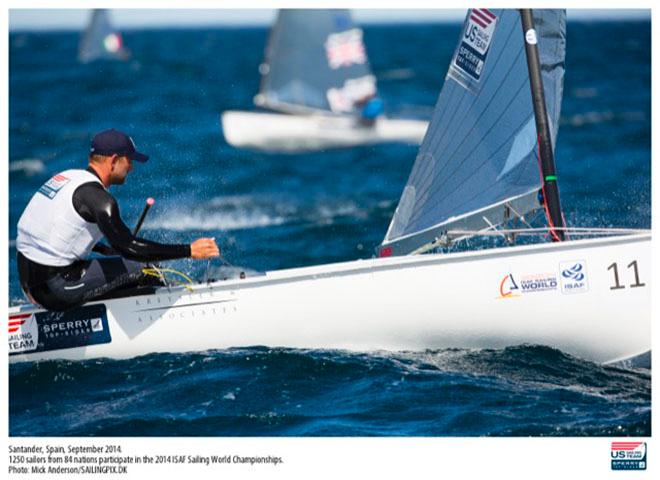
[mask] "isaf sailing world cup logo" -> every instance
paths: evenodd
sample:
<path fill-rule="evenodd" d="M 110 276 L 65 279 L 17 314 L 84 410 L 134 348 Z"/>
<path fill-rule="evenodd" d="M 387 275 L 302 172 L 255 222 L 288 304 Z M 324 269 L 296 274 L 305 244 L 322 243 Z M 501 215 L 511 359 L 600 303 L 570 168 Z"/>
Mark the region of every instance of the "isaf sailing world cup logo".
<path fill-rule="evenodd" d="M 499 285 L 499 298 L 502 299 L 519 297 L 527 294 L 553 291 L 557 289 L 558 281 L 555 273 L 550 272 L 548 273 L 535 273 L 522 275 L 510 273 L 502 278 Z"/>
<path fill-rule="evenodd" d="M 646 470 L 647 461 L 646 458 L 647 453 L 646 442 L 634 442 L 619 441 L 611 443 L 611 470 Z"/>
<path fill-rule="evenodd" d="M 500 298 L 512 298 L 520 296 L 519 291 L 519 287 L 514 279 L 513 274 L 507 274 L 501 281 L 499 290 L 500 294 Z"/>

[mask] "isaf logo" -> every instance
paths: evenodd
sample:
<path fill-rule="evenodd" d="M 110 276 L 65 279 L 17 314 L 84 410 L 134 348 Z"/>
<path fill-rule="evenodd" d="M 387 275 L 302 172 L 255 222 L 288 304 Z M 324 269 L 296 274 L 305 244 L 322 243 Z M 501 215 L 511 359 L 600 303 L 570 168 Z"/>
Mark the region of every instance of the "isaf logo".
<path fill-rule="evenodd" d="M 581 282 L 586 277 L 582 271 L 584 266 L 580 263 L 577 263 L 571 267 L 567 269 L 562 271 L 562 276 L 573 280 L 579 282 Z"/>
<path fill-rule="evenodd" d="M 560 278 L 561 282 L 561 291 L 565 294 L 582 293 L 588 291 L 588 283 L 586 262 L 582 260 L 573 260 L 571 261 L 561 262 L 559 266 L 561 274 Z"/>

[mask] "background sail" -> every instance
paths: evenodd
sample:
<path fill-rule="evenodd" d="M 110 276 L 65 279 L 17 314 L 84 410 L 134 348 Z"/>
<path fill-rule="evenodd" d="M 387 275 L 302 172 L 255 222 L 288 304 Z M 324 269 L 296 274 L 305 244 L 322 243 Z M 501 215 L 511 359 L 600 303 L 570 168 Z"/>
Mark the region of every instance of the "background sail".
<path fill-rule="evenodd" d="M 121 34 L 112 27 L 109 16 L 109 11 L 105 9 L 94 9 L 92 13 L 90 22 L 80 41 L 78 57 L 79 61 L 84 63 L 99 59 L 112 59 L 123 60 L 129 58 L 129 52 L 124 48 Z"/>
<path fill-rule="evenodd" d="M 284 111 L 329 110 L 337 113 L 354 111 L 355 102 L 376 94 L 375 78 L 371 73 L 362 37 L 362 31 L 353 24 L 348 10 L 334 9 L 283 9 L 279 13 L 268 43 L 265 60 L 260 67 L 262 78 L 260 93 L 254 98 L 257 105 Z"/>
<path fill-rule="evenodd" d="M 468 14 L 431 122 L 381 248 L 381 254 L 407 254 L 435 241 L 443 232 L 452 229 L 482 229 L 502 223 L 510 212 L 522 214 L 540 207 L 537 194 L 541 184 L 538 156 L 538 145 L 520 15 L 518 10 L 471 9 Z M 556 139 L 563 88 L 565 49 L 565 10 L 535 10 L 534 14 L 553 149 Z"/>

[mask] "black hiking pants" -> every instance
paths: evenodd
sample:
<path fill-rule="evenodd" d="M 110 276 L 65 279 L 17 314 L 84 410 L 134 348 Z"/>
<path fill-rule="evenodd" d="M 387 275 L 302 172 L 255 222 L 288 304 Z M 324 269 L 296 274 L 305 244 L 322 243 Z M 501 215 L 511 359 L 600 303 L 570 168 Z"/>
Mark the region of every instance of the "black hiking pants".
<path fill-rule="evenodd" d="M 125 290 L 127 295 L 137 287 L 162 285 L 159 279 L 142 273 L 143 268 L 149 268 L 148 264 L 125 259 L 119 256 L 104 257 L 78 261 L 69 266 L 61 267 L 52 267 L 39 264 L 28 259 L 19 252 L 17 256 L 19 275 L 23 290 L 33 302 L 49 310 L 62 311 L 81 305 L 87 302 L 105 297 L 112 293 L 117 295 Z"/>

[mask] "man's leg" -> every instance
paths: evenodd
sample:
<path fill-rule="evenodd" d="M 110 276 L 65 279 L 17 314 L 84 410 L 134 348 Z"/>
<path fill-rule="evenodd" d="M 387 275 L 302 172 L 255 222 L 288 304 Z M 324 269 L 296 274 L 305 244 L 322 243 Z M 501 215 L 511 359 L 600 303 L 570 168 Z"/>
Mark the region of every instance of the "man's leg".
<path fill-rule="evenodd" d="M 120 257 L 103 257 L 75 264 L 71 269 L 51 279 L 47 283 L 49 291 L 55 301 L 50 303 L 56 305 L 58 310 L 70 308 L 96 299 L 118 289 L 122 289 L 144 285 L 158 285 L 157 279 L 145 275 L 142 270 L 149 265 L 124 259 Z"/>

